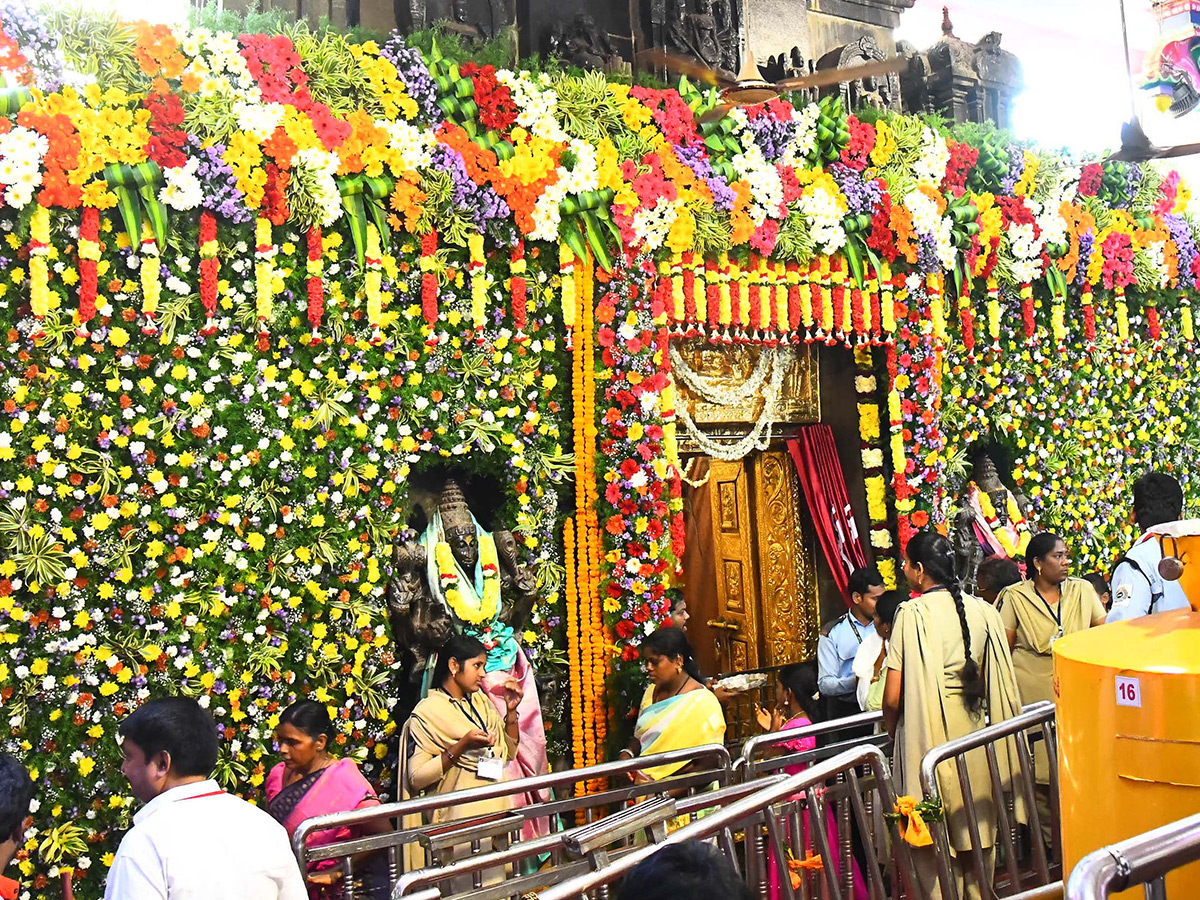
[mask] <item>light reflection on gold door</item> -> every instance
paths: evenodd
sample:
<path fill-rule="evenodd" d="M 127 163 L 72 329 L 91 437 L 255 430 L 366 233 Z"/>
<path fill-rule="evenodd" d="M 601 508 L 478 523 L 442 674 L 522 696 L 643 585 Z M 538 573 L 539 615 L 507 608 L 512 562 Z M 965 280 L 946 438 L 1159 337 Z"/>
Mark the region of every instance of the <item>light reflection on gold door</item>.
<path fill-rule="evenodd" d="M 688 492 L 686 510 L 687 543 L 684 593 L 692 617 L 687 629 L 703 671 L 707 674 L 754 670 L 814 658 L 819 619 L 815 567 L 815 535 L 807 525 L 793 464 L 785 449 L 771 449 L 734 462 L 708 460 L 708 482 Z"/>

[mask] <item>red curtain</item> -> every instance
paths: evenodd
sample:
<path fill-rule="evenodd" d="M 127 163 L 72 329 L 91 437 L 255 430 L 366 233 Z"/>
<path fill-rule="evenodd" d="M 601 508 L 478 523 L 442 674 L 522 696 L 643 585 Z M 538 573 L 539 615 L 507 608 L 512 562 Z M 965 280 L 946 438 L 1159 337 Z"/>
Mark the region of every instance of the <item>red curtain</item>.
<path fill-rule="evenodd" d="M 832 429 L 826 425 L 812 425 L 801 429 L 799 437 L 788 441 L 788 448 L 795 465 L 820 543 L 839 590 L 849 605 L 848 583 L 851 572 L 867 563 L 855 523 L 842 468 L 837 454 Z"/>

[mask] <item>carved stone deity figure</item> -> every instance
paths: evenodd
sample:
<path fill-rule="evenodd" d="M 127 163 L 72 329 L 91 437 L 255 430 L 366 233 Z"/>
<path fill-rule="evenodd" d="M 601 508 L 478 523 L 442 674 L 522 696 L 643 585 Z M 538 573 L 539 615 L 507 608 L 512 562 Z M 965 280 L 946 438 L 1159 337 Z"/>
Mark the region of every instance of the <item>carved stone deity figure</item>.
<path fill-rule="evenodd" d="M 488 650 L 483 688 L 503 718 L 505 711 L 505 683 L 514 678 L 522 687 L 523 697 L 518 708 L 520 738 L 517 758 L 510 763 L 509 778 L 521 778 L 548 772 L 544 730 L 535 673 L 515 635 L 524 629 L 536 597 L 537 577 L 518 560 L 516 539 L 511 532 L 501 530 L 492 534 L 481 527 L 470 510 L 462 490 L 454 480 L 446 480 L 438 504 L 416 550 L 404 549 L 401 556 L 411 570 L 413 562 L 422 558 L 424 565 L 423 591 L 438 612 L 430 615 L 440 629 L 443 615 L 449 627 L 478 638 Z M 435 636 L 425 620 L 410 612 L 408 626 L 415 639 Z M 403 599 L 404 586 L 412 584 L 412 574 L 402 567 L 398 599 Z M 432 672 L 432 646 L 426 656 L 426 672 Z"/>
<path fill-rule="evenodd" d="M 593 16 L 586 13 L 580 13 L 568 23 L 559 20 L 552 26 L 549 41 L 551 55 L 585 69 L 604 72 L 618 71 L 623 67 L 623 61 L 612 45 L 607 35 L 597 24 Z"/>
<path fill-rule="evenodd" d="M 408 656 L 406 668 L 413 680 L 418 680 L 427 669 L 431 652 L 445 642 L 453 631 L 454 625 L 449 613 L 443 604 L 435 602 L 426 587 L 427 555 L 424 546 L 402 531 L 393 546 L 392 559 L 393 575 L 387 586 L 385 594 L 394 641 Z"/>
<path fill-rule="evenodd" d="M 972 468 L 973 480 L 968 484 L 965 505 L 972 515 L 971 529 L 984 554 L 1008 557 L 1021 564 L 1031 535 L 1029 525 L 1016 499 L 1000 479 L 994 463 L 986 452 L 976 452 Z M 965 529 L 956 528 L 956 537 Z"/>

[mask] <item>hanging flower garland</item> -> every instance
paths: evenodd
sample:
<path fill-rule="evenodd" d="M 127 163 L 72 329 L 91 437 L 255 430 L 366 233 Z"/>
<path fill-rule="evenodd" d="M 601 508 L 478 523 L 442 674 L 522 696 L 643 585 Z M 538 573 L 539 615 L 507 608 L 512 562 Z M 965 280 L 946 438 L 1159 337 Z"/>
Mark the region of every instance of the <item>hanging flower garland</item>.
<path fill-rule="evenodd" d="M 31 311 L 37 323 L 32 337 L 36 340 L 43 336 L 42 322 L 51 309 L 51 293 L 49 289 L 49 266 L 48 261 L 53 250 L 50 243 L 50 217 L 49 210 L 41 205 L 35 208 L 30 224 L 30 239 L 28 243 Z"/>
<path fill-rule="evenodd" d="M 436 327 L 438 318 L 438 282 L 435 268 L 438 245 L 438 233 L 432 230 L 421 237 L 420 263 L 421 277 L 421 312 L 426 325 L 432 332 Z M 377 323 L 379 318 L 372 318 L 372 323 Z M 368 259 L 368 271 L 372 264 Z M 374 257 L 378 258 L 380 254 L 376 253 Z"/>
<path fill-rule="evenodd" d="M 147 223 L 144 227 L 139 253 L 140 262 L 139 273 L 142 292 L 142 313 L 144 320 L 141 331 L 148 336 L 155 336 L 158 332 L 155 322 L 161 296 L 161 260 L 158 246 L 151 231 L 150 227 Z"/>
<path fill-rule="evenodd" d="M 324 251 L 321 227 L 313 224 L 306 232 L 306 274 L 307 302 L 306 317 L 312 330 L 311 340 L 315 341 L 319 339 L 319 329 L 324 313 L 323 255 Z"/>
<path fill-rule="evenodd" d="M 380 234 L 374 223 L 367 225 L 367 237 L 365 254 L 364 291 L 368 324 L 371 330 L 370 343 L 376 345 L 382 343 L 383 300 L 382 295 L 382 268 L 383 264 Z M 426 235 L 422 240 L 422 252 L 421 256 L 422 278 L 421 286 L 422 308 L 427 328 L 432 328 L 427 305 L 433 304 L 433 324 L 437 321 L 436 299 L 436 275 L 431 272 L 424 272 L 426 266 L 425 241 Z M 433 300 L 428 302 L 427 276 L 432 278 Z M 436 234 L 432 240 L 436 248 Z M 429 340 L 433 340 L 432 334 Z"/>
<path fill-rule="evenodd" d="M 477 330 L 482 330 L 486 323 L 487 283 L 486 260 L 483 234 L 476 232 L 468 235 L 468 271 L 471 289 L 471 311 L 473 327 Z"/>
<path fill-rule="evenodd" d="M 445 541 L 438 541 L 435 546 L 435 558 L 442 590 L 450 609 L 459 620 L 474 626 L 486 626 L 493 622 L 498 614 L 500 601 L 500 579 L 495 542 L 490 534 L 482 533 L 479 539 L 478 550 L 483 582 L 482 595 L 476 596 L 473 586 L 468 586 L 473 603 L 464 596 L 465 592 L 458 573 L 458 565 L 450 545 Z"/>
<path fill-rule="evenodd" d="M 271 221 L 264 217 L 259 217 L 255 224 L 255 313 L 259 329 L 258 346 L 263 349 L 268 346 L 267 323 L 271 318 L 273 310 L 274 284 L 274 261 L 277 251 L 274 241 Z"/>
<path fill-rule="evenodd" d="M 99 240 L 100 217 L 98 208 L 89 206 L 84 208 L 81 219 L 78 250 L 79 260 L 79 311 L 80 333 L 86 337 L 88 324 L 95 318 L 98 282 L 98 269 L 101 252 Z"/>
<path fill-rule="evenodd" d="M 891 555 L 894 545 L 888 521 L 887 482 L 885 475 L 880 409 L 877 399 L 877 385 L 874 369 L 873 353 L 870 347 L 859 345 L 854 352 L 857 373 L 855 383 L 859 423 L 860 450 L 863 468 L 870 533 L 870 542 L 876 553 L 875 561 L 890 590 L 896 586 L 896 571 L 895 560 Z"/>
<path fill-rule="evenodd" d="M 218 303 L 218 284 L 220 265 L 216 217 L 205 209 L 200 215 L 199 234 L 199 250 L 200 298 L 205 317 L 205 323 L 200 332 L 204 336 L 210 336 L 216 333 L 215 317 Z"/>
<path fill-rule="evenodd" d="M 519 339 L 523 337 L 527 322 L 527 293 L 525 249 L 524 241 L 519 239 L 511 250 L 510 257 L 510 280 L 511 308 L 514 325 Z"/>

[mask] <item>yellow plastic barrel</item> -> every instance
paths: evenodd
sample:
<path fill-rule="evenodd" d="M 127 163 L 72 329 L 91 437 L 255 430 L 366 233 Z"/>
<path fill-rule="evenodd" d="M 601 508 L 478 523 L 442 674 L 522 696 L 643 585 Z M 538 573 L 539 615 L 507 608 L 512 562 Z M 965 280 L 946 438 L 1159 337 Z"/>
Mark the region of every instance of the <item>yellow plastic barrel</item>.
<path fill-rule="evenodd" d="M 1178 610 L 1074 633 L 1053 643 L 1057 707 L 1061 811 L 1065 877 L 1084 854 L 1200 811 L 1200 612 Z M 1168 877 L 1168 896 L 1200 897 L 1200 864 L 1193 864 Z M 1200 580 L 1200 537 L 1179 538 L 1181 554 L 1187 541 L 1195 563 L 1185 566 L 1185 574 Z M 1127 898 L 1141 897 L 1141 888 L 1118 895 Z"/>

